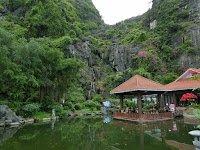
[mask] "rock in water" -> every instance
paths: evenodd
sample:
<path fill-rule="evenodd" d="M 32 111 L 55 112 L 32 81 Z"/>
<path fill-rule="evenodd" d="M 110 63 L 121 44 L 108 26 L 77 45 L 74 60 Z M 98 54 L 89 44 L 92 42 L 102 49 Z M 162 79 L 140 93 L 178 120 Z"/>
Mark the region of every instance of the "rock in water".
<path fill-rule="evenodd" d="M 0 120 L 4 122 L 4 121 L 8 120 L 12 122 L 19 122 L 19 119 L 17 115 L 11 110 L 9 108 L 7 105 L 0 105 Z"/>

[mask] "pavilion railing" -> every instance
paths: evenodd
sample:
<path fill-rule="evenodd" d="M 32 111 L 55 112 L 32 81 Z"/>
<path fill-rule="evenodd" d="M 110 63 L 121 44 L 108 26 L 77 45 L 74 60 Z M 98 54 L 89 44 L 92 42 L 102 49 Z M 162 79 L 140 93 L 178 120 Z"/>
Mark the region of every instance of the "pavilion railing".
<path fill-rule="evenodd" d="M 136 113 L 126 113 L 118 112 L 114 112 L 113 115 L 114 118 L 120 118 L 130 120 L 128 119 L 133 120 L 141 119 L 146 120 L 151 120 L 162 119 L 169 118 L 173 118 L 173 116 L 172 112 L 168 112 L 155 114 L 140 114 L 140 115 Z"/>

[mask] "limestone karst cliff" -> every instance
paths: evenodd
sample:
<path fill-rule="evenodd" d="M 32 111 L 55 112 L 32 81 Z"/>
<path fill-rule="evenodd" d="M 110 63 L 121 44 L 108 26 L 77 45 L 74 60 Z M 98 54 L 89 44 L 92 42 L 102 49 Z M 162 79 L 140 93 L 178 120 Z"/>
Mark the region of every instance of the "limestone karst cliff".
<path fill-rule="evenodd" d="M 183 70 L 189 67 L 199 67 L 200 55 L 200 21 L 199 17 L 200 5 L 200 0 L 153 0 L 153 4 L 152 8 L 142 15 L 128 19 L 111 26 L 104 24 L 98 11 L 93 5 L 91 0 L 51 0 L 48 2 L 44 0 L 40 1 L 30 0 L 20 0 L 16 1 L 0 0 L 0 28 L 10 33 L 15 35 L 17 41 L 22 38 L 29 39 L 33 38 L 37 39 L 44 38 L 49 40 L 49 47 L 58 49 L 63 53 L 65 58 L 77 58 L 77 61 L 82 62 L 84 67 L 80 68 L 81 75 L 77 84 L 82 90 L 78 91 L 85 97 L 91 99 L 96 94 L 108 95 L 110 89 L 126 80 L 135 74 L 139 74 L 152 79 L 161 83 L 167 83 L 163 80 L 168 77 L 172 80 L 177 76 L 181 74 Z M 75 90 L 68 88 L 68 94 Z"/>

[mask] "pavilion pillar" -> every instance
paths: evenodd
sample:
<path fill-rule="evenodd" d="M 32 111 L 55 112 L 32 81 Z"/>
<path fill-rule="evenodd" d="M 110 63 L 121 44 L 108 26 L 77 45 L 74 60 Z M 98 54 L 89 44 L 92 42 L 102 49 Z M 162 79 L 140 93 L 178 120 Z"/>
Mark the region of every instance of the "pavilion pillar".
<path fill-rule="evenodd" d="M 120 108 L 122 111 L 123 107 L 123 95 L 120 95 Z"/>
<path fill-rule="evenodd" d="M 163 103 L 161 98 L 161 94 L 158 94 L 158 96 L 159 108 L 163 108 Z"/>
<path fill-rule="evenodd" d="M 163 108 L 166 104 L 164 97 L 164 94 L 162 94 L 161 97 L 161 101 Z"/>
<path fill-rule="evenodd" d="M 177 102 L 176 95 L 177 94 L 173 93 L 173 101 L 175 106 L 175 110 L 176 110 Z"/>
<path fill-rule="evenodd" d="M 139 115 L 143 114 L 142 113 L 142 98 L 141 94 L 138 94 L 137 97 L 138 111 Z"/>

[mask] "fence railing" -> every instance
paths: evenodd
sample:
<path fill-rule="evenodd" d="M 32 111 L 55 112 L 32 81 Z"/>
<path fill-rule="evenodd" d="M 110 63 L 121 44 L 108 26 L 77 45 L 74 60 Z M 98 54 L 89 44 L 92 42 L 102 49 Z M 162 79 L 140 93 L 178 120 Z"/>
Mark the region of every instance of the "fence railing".
<path fill-rule="evenodd" d="M 126 119 L 135 120 L 140 119 L 138 118 L 145 120 L 151 120 L 162 119 L 169 118 L 173 118 L 173 116 L 172 112 L 168 112 L 155 114 L 140 114 L 140 115 L 136 113 L 126 113 L 118 112 L 114 112 L 113 115 L 114 118 L 122 118 Z"/>

